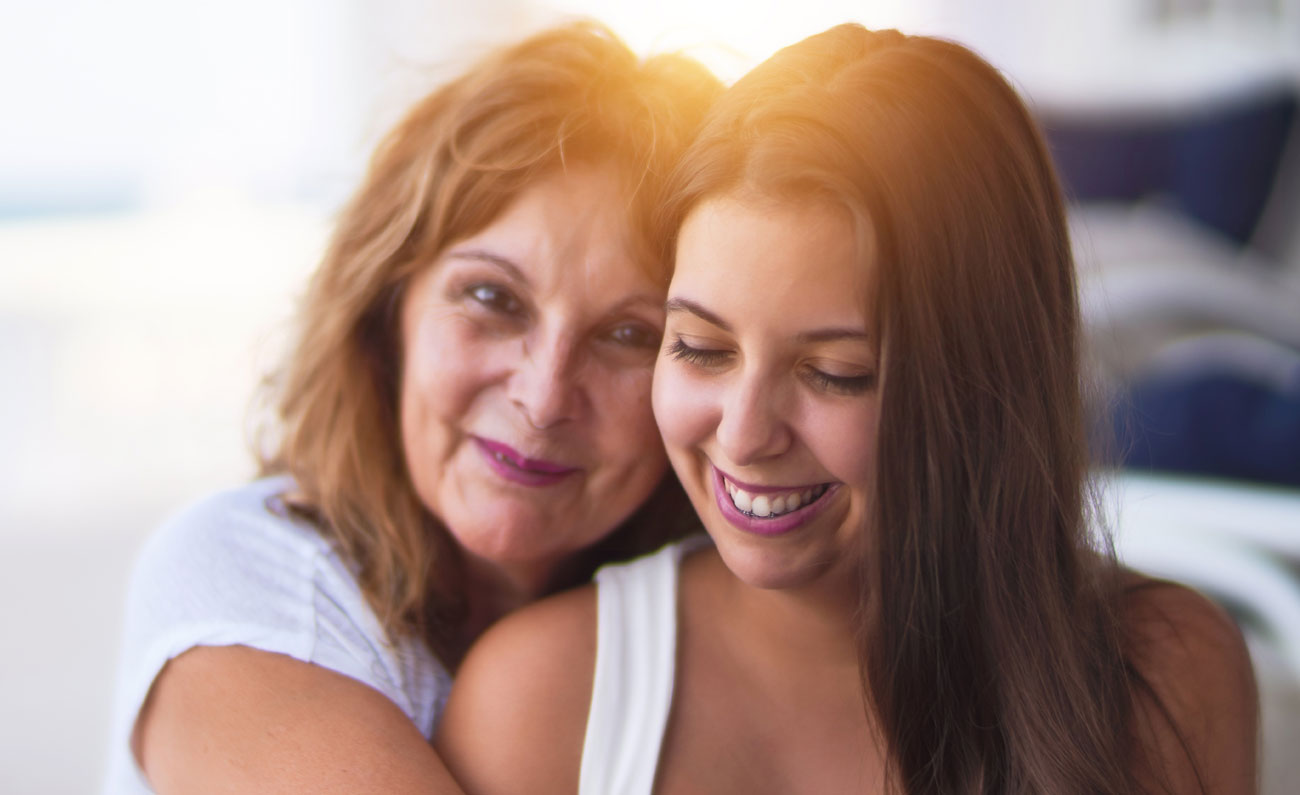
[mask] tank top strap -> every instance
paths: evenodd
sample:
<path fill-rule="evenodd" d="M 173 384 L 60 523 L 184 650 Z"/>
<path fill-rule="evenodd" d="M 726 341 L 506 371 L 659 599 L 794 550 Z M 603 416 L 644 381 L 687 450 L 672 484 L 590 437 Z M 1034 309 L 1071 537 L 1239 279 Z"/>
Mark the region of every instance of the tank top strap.
<path fill-rule="evenodd" d="M 684 554 L 709 540 L 703 536 L 672 544 L 651 555 L 625 564 L 606 566 L 597 572 L 597 646 L 593 687 L 581 765 L 579 795 L 651 795 L 662 741 L 672 700 L 676 656 L 678 567 Z"/>

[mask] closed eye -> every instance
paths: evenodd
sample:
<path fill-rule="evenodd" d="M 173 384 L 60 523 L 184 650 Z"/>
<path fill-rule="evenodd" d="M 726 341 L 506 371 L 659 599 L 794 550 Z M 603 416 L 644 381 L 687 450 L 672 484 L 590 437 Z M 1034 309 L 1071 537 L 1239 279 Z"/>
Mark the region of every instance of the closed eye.
<path fill-rule="evenodd" d="M 724 363 L 731 355 L 729 351 L 712 349 L 697 348 L 688 345 L 679 337 L 669 344 L 666 349 L 667 354 L 678 360 L 706 367 L 716 366 Z"/>
<path fill-rule="evenodd" d="M 855 376 L 840 376 L 829 374 L 815 368 L 805 368 L 805 377 L 816 387 L 830 393 L 849 396 L 862 395 L 875 386 L 876 380 L 874 373 Z"/>

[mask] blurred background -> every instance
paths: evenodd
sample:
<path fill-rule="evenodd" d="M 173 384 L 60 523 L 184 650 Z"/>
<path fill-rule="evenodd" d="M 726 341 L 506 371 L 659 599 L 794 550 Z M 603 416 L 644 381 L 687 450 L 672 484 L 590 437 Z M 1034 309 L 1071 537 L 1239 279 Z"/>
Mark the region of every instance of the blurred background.
<path fill-rule="evenodd" d="M 1300 238 L 1300 0 L 879 0 L 875 2 L 662 0 L 656 4 L 563 0 L 235 0 L 203 4 L 140 0 L 6 0 L 0 7 L 0 567 L 0 716 L 0 792 L 75 793 L 95 791 L 101 776 L 123 594 L 135 551 L 161 519 L 202 494 L 252 476 L 250 397 L 282 345 L 294 302 L 323 247 L 332 214 L 356 184 L 372 146 L 408 103 L 491 47 L 574 14 L 601 18 L 640 52 L 685 48 L 730 81 L 780 46 L 844 20 L 947 36 L 980 50 L 1023 91 L 1044 124 L 1068 189 L 1102 426 L 1119 429 L 1121 471 L 1106 475 L 1108 516 L 1123 556 L 1133 565 L 1198 586 L 1229 608 L 1247 630 L 1264 699 L 1265 793 L 1293 792 L 1300 746 Z"/>

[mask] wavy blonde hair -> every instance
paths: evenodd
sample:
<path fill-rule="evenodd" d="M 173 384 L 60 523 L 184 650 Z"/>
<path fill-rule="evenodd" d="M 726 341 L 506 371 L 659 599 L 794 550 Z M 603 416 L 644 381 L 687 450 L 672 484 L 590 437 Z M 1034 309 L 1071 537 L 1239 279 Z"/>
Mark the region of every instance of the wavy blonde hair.
<path fill-rule="evenodd" d="M 675 54 L 640 60 L 605 27 L 587 21 L 543 32 L 491 56 L 416 104 L 379 145 L 361 186 L 344 210 L 300 309 L 296 342 L 282 368 L 266 382 L 277 420 L 262 433 L 275 440 L 260 457 L 262 474 L 290 473 L 296 485 L 288 500 L 295 512 L 310 518 L 357 567 L 361 588 L 389 634 L 420 634 L 447 663 L 455 664 L 464 610 L 460 555 L 448 533 L 417 497 L 406 468 L 398 420 L 401 343 L 396 312 L 411 278 L 454 241 L 475 233 L 493 220 L 518 193 L 548 171 L 576 162 L 612 164 L 626 181 L 634 252 L 666 285 L 667 275 L 647 223 L 662 197 L 661 184 L 722 86 L 695 61 Z M 692 513 L 671 474 L 638 513 L 564 572 L 556 586 L 581 580 L 597 562 L 650 549 L 682 531 Z"/>

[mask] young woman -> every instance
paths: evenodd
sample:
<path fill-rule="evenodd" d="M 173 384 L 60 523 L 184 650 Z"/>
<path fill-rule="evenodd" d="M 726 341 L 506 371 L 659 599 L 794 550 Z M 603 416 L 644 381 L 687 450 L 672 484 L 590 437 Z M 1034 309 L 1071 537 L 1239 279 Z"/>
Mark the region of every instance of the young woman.
<path fill-rule="evenodd" d="M 1092 532 L 1074 273 L 1059 190 L 1047 152 L 1024 105 L 995 70 L 963 47 L 940 40 L 841 26 L 785 49 L 743 79 L 719 101 L 677 171 L 668 222 L 678 226 L 666 332 L 655 374 L 654 409 L 672 463 L 712 539 L 712 545 L 678 544 L 638 563 L 601 570 L 597 584 L 512 615 L 482 638 L 462 670 L 436 744 L 468 792 L 950 793 L 1249 792 L 1254 788 L 1256 700 L 1249 659 L 1232 621 L 1193 592 L 1123 571 Z"/>
<path fill-rule="evenodd" d="M 640 61 L 603 27 L 578 24 L 544 33 L 494 55 L 419 103 L 382 144 L 357 195 L 344 212 L 303 307 L 300 338 L 277 383 L 280 421 L 260 481 L 208 498 L 163 528 L 143 552 L 131 586 L 108 792 L 455 792 L 429 742 L 455 670 L 470 641 L 498 616 L 538 596 L 585 580 L 597 563 L 654 549 L 694 520 L 667 463 L 650 409 L 651 373 L 662 329 L 665 274 L 648 235 L 649 213 L 662 202 L 662 182 L 721 86 L 701 66 L 674 55 Z"/>

